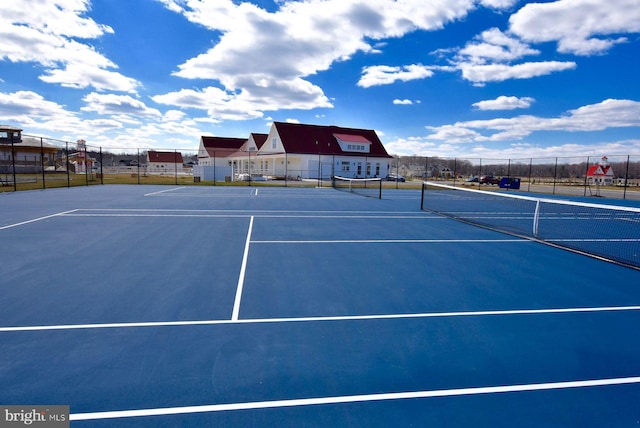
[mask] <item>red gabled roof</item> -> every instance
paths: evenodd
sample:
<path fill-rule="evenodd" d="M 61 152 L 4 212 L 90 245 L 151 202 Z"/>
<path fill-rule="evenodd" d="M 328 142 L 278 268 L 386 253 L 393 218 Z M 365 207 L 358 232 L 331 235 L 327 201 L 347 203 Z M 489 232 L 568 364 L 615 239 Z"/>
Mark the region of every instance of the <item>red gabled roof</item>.
<path fill-rule="evenodd" d="M 370 150 L 365 156 L 380 157 L 391 157 L 386 151 L 382 143 L 374 130 L 345 128 L 334 126 L 324 126 L 292 123 L 274 122 L 276 128 L 286 152 L 289 153 L 357 156 L 362 157 L 364 153 L 359 153 L 343 151 L 337 141 L 336 135 L 340 135 L 342 140 L 347 139 L 370 142 Z"/>
<path fill-rule="evenodd" d="M 606 176 L 610 169 L 612 167 L 610 166 L 593 165 L 589 167 L 587 174 L 588 177 L 599 176 Z"/>
<path fill-rule="evenodd" d="M 334 134 L 334 136 L 342 141 L 346 142 L 359 143 L 368 143 L 370 144 L 371 142 L 362 136 L 360 135 L 338 134 Z"/>
<path fill-rule="evenodd" d="M 258 150 L 263 146 L 266 141 L 268 137 L 268 134 L 254 133 L 249 134 L 252 136 L 254 140 Z"/>
<path fill-rule="evenodd" d="M 201 139 L 203 145 L 209 156 L 213 158 L 218 157 L 228 157 L 234 154 L 246 143 L 247 139 L 241 138 L 222 137 L 202 136 Z"/>
<path fill-rule="evenodd" d="M 148 155 L 149 162 L 164 163 L 177 163 L 182 164 L 183 162 L 182 154 L 179 152 L 164 152 L 149 150 Z"/>
<path fill-rule="evenodd" d="M 248 140 L 245 138 L 238 138 L 220 137 L 202 136 L 201 139 L 204 147 L 208 149 L 212 148 L 217 149 L 230 149 L 237 150 Z"/>

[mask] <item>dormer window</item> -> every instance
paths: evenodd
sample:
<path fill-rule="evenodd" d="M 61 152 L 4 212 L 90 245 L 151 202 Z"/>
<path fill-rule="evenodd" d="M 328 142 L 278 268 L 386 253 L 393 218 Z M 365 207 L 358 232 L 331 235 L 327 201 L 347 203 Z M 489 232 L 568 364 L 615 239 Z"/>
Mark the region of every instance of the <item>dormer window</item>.
<path fill-rule="evenodd" d="M 359 135 L 337 134 L 333 134 L 340 147 L 343 152 L 370 153 L 371 142 L 363 136 Z"/>

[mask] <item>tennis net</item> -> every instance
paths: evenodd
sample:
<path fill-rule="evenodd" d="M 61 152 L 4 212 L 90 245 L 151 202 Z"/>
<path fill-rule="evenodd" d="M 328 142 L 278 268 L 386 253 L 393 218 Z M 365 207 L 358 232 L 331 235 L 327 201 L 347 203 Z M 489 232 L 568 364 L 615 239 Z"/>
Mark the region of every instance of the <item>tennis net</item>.
<path fill-rule="evenodd" d="M 421 209 L 437 213 L 468 223 L 553 245 L 620 264 L 640 270 L 640 208 L 578 202 L 534 197 L 456 187 L 430 182 L 424 182 L 422 188 Z"/>
<path fill-rule="evenodd" d="M 334 176 L 332 182 L 332 187 L 337 190 L 346 191 L 360 195 L 380 199 L 382 198 L 382 178 L 345 178 L 347 177 Z"/>

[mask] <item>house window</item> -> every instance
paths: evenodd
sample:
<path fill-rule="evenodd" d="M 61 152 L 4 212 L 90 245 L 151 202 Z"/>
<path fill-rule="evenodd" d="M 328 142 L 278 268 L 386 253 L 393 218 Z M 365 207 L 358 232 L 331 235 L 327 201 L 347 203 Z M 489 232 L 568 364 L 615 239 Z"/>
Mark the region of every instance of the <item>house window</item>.
<path fill-rule="evenodd" d="M 376 163 L 375 175 L 378 177 L 380 176 L 380 163 Z"/>
<path fill-rule="evenodd" d="M 277 149 L 277 138 L 274 137 L 272 140 L 272 147 L 270 148 L 274 149 Z"/>
<path fill-rule="evenodd" d="M 347 161 L 342 161 L 341 164 L 341 171 L 344 172 L 349 172 L 350 170 L 350 163 Z"/>

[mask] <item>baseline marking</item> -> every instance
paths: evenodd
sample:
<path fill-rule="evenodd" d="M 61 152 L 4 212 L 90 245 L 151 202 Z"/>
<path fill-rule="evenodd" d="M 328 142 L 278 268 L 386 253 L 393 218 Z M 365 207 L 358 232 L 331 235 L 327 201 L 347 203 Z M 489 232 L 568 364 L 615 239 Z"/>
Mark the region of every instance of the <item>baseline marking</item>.
<path fill-rule="evenodd" d="M 449 397 L 490 394 L 520 392 L 552 390 L 606 386 L 613 386 L 640 383 L 640 377 L 628 377 L 624 378 L 615 378 L 529 384 L 433 390 L 416 391 L 412 392 L 384 393 L 325 397 L 251 402 L 206 405 L 119 411 L 111 411 L 87 413 L 78 413 L 69 415 L 71 421 L 171 415 L 242 410 L 249 410 L 319 405 L 382 401 L 409 399 L 419 399 L 439 397 Z"/>
<path fill-rule="evenodd" d="M 613 307 L 592 307 L 537 309 L 497 310 L 479 311 L 419 313 L 375 315 L 327 316 L 290 318 L 236 319 L 177 321 L 151 322 L 109 323 L 26 326 L 0 327 L 0 332 L 42 331 L 59 330 L 69 330 L 115 328 L 164 327 L 181 326 L 193 326 L 239 324 L 258 324 L 300 322 L 352 321 L 369 320 L 385 320 L 456 317 L 481 316 L 537 315 L 548 314 L 560 314 L 635 311 L 640 311 L 640 306 L 615 306 Z"/>
<path fill-rule="evenodd" d="M 248 256 L 254 219 L 255 217 L 251 216 L 248 229 L 243 257 L 237 288 L 236 293 L 232 315 L 232 321 L 237 321 L 239 317 L 239 313 L 242 294 Z"/>
<path fill-rule="evenodd" d="M 69 215 L 74 212 L 79 210 L 75 209 L 58 213 L 34 219 L 21 222 L 0 227 L 0 230 L 3 230 L 28 224 L 31 223 L 40 221 L 59 216 Z"/>

